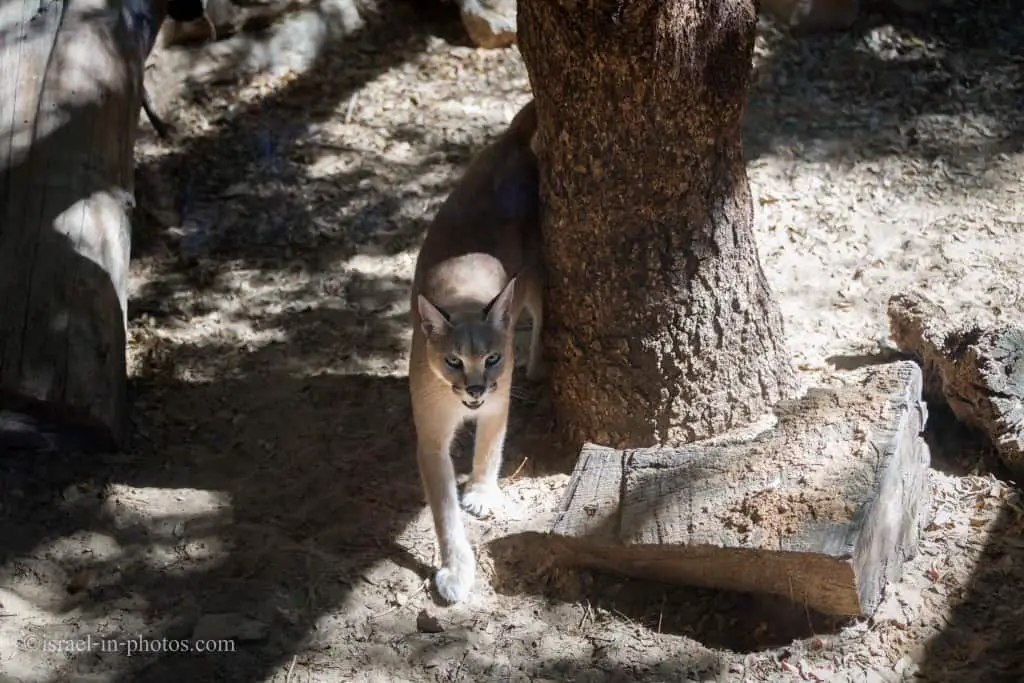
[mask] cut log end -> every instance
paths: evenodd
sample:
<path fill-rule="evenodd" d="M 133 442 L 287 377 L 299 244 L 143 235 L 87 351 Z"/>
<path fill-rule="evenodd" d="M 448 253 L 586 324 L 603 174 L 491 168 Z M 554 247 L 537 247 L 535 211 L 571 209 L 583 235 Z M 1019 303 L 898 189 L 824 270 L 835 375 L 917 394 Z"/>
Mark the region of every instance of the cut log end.
<path fill-rule="evenodd" d="M 590 444 L 584 447 L 551 536 L 560 563 L 580 565 L 670 582 L 785 596 L 827 614 L 868 615 L 874 611 L 887 584 L 899 578 L 905 560 L 914 556 L 930 505 L 928 482 L 929 450 L 920 436 L 928 414 L 921 397 L 921 372 L 915 362 L 903 361 L 863 371 L 864 383 L 833 390 L 815 389 L 802 398 L 777 405 L 778 425 L 753 438 L 731 443 L 696 444 L 676 449 L 615 450 Z"/>

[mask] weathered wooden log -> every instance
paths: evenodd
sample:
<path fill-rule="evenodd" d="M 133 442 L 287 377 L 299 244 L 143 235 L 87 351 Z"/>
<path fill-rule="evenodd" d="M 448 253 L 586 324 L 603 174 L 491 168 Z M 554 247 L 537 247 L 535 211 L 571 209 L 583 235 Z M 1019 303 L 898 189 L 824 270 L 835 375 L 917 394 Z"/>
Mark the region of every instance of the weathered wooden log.
<path fill-rule="evenodd" d="M 165 12 L 166 0 L 76 0 L 72 2 L 44 1 L 40 3 L 0 3 L 0 99 L 0 451 L 16 448 L 112 449 L 122 445 L 126 431 L 126 283 L 130 252 L 130 211 L 133 205 L 133 150 L 140 109 L 143 67 Z"/>
<path fill-rule="evenodd" d="M 903 350 L 914 352 L 921 357 L 924 369 L 926 399 L 932 401 L 939 400 L 947 403 L 958 419 L 987 435 L 1000 458 L 1019 482 L 1024 475 L 1024 325 L 1004 324 L 987 328 L 974 321 L 954 321 L 941 307 L 917 292 L 891 296 L 888 307 L 892 340 Z"/>
<path fill-rule="evenodd" d="M 714 588 L 781 595 L 826 614 L 871 615 L 887 584 L 899 578 L 905 560 L 915 555 L 931 503 L 928 483 L 929 449 L 920 436 L 928 415 L 921 397 L 921 372 L 914 362 L 902 361 L 862 371 L 864 382 L 836 389 L 812 389 L 803 397 L 776 405 L 777 424 L 754 438 L 694 444 L 676 449 L 615 450 L 590 444 L 583 448 L 561 510 L 549 536 L 557 563 L 591 567 L 633 576 Z"/>

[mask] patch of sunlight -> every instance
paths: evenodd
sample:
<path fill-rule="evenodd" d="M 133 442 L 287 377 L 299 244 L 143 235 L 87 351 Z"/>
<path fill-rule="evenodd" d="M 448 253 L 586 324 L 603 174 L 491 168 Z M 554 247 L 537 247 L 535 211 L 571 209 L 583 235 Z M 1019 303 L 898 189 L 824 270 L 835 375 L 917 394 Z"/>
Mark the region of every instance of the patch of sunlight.
<path fill-rule="evenodd" d="M 378 278 L 394 278 L 397 274 L 411 279 L 415 266 L 415 262 L 419 249 L 419 245 L 406 249 L 394 255 L 388 255 L 381 253 L 375 254 L 369 250 L 354 256 L 345 263 L 346 270 L 366 276 Z"/>
<path fill-rule="evenodd" d="M 157 535 L 165 535 L 166 529 L 159 525 L 166 523 L 170 513 L 183 523 L 190 518 L 214 518 L 227 521 L 232 511 L 231 495 L 227 492 L 182 488 L 136 487 L 121 484 L 111 484 L 107 488 L 103 509 L 117 527 L 141 525 Z"/>
<path fill-rule="evenodd" d="M 123 548 L 116 538 L 111 534 L 92 531 L 84 531 L 72 535 L 54 539 L 48 544 L 43 544 L 37 548 L 37 552 L 50 559 L 68 566 L 72 566 L 82 562 L 83 548 L 88 548 L 88 561 L 92 563 L 113 562 L 119 559 L 123 554 Z"/>
<path fill-rule="evenodd" d="M 361 160 L 353 156 L 351 151 L 347 150 L 340 152 L 326 147 L 323 152 L 307 167 L 306 174 L 312 180 L 329 178 L 340 173 L 349 173 L 358 169 L 362 164 Z"/>
<path fill-rule="evenodd" d="M 942 43 L 930 37 L 918 35 L 906 28 L 886 24 L 868 29 L 856 48 L 860 51 L 865 52 L 882 61 L 891 62 L 909 62 L 927 58 L 931 59 L 944 56 L 948 50 Z"/>
<path fill-rule="evenodd" d="M 135 559 L 151 569 L 166 572 L 180 568 L 183 552 L 189 559 L 189 572 L 204 571 L 226 559 L 229 549 L 219 535 L 232 521 L 231 495 L 225 492 L 183 488 L 134 487 L 120 484 L 108 486 L 102 509 L 104 517 L 111 523 L 116 532 L 128 537 L 134 533 L 145 539 L 145 543 L 135 543 L 140 552 Z"/>
<path fill-rule="evenodd" d="M 981 112 L 960 112 L 947 114 L 933 113 L 923 113 L 910 119 L 920 132 L 933 131 L 947 133 L 954 124 L 957 132 L 957 145 L 962 148 L 970 144 L 991 142 L 996 139 L 1006 137 L 1011 134 L 1007 123 L 992 115 Z"/>
<path fill-rule="evenodd" d="M 532 98 L 528 92 L 513 100 L 496 97 L 469 96 L 454 100 L 447 100 L 440 102 L 437 106 L 437 110 L 444 115 L 456 117 L 481 119 L 491 125 L 504 127 L 508 125 L 522 106 Z"/>

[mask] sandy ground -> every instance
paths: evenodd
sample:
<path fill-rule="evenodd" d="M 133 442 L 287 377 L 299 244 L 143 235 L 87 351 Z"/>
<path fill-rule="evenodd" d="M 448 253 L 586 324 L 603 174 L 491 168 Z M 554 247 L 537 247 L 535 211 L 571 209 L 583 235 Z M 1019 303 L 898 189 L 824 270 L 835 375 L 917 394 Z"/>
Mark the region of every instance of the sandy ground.
<path fill-rule="evenodd" d="M 542 574 L 501 538 L 548 527 L 572 465 L 554 460 L 543 448 L 545 397 L 524 387 L 518 394 L 503 483 L 509 503 L 497 518 L 466 521 L 480 552 L 480 576 L 471 603 L 451 608 L 436 605 L 428 588 L 435 544 L 412 456 L 405 368 L 407 287 L 422 231 L 471 155 L 502 129 L 531 95 L 519 51 L 468 48 L 453 8 L 418 14 L 407 4 L 388 3 L 385 18 L 324 2 L 269 31 L 153 55 L 156 103 L 179 128 L 175 144 L 161 143 L 144 120 L 137 152 L 140 222 L 134 238 L 129 319 L 133 441 L 128 453 L 89 461 L 69 455 L 3 461 L 0 596 L 0 677 L 12 681 L 790 681 L 1024 681 L 1024 503 L 1014 485 L 989 468 L 986 446 L 934 406 L 928 434 L 933 454 L 934 516 L 920 550 L 873 619 L 836 622 L 767 599 L 652 584 L 585 572 Z M 888 329 L 883 310 L 890 294 L 920 285 L 950 310 L 996 319 L 1020 318 L 1024 293 L 1024 127 L 1024 17 L 1014 0 L 976 0 L 924 19 L 880 21 L 844 35 L 795 40 L 761 23 L 745 138 L 761 261 L 782 308 L 792 359 L 806 385 L 834 382 L 873 353 Z M 165 652 L 48 651 L 39 644 L 84 637 L 118 639 Z M 233 638 L 231 653 L 169 653 L 177 639 Z"/>

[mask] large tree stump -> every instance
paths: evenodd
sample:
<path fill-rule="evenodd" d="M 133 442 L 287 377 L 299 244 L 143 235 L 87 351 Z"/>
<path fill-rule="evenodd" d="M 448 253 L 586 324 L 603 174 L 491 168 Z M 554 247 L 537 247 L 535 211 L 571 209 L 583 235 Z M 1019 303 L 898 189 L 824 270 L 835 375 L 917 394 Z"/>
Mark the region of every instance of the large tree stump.
<path fill-rule="evenodd" d="M 545 349 L 551 361 L 552 408 L 561 434 L 574 451 L 586 440 L 623 448 L 706 438 L 756 419 L 793 388 L 781 318 L 760 266 L 752 229 L 752 205 L 742 150 L 741 124 L 750 77 L 756 12 L 750 0 L 703 2 L 696 0 L 519 0 L 518 38 L 537 103 L 546 268 Z"/>
<path fill-rule="evenodd" d="M 754 438 L 669 449 L 616 450 L 585 445 L 564 500 L 562 511 L 549 536 L 557 563 L 587 566 L 640 577 L 715 588 L 781 595 L 829 615 L 869 615 L 876 609 L 887 583 L 899 579 L 904 561 L 914 556 L 931 507 L 928 483 L 929 449 L 920 436 L 928 415 L 921 397 L 921 373 L 915 362 L 903 361 L 864 371 L 863 382 L 838 389 L 812 389 L 804 397 L 777 405 L 777 425 Z"/>
<path fill-rule="evenodd" d="M 18 447 L 98 449 L 117 448 L 126 433 L 125 402 L 126 281 L 130 254 L 130 210 L 133 203 L 133 149 L 140 108 L 143 65 L 159 27 L 165 4 L 159 0 L 91 0 L 0 3 L 0 73 L 0 341 L 0 451 Z"/>
<path fill-rule="evenodd" d="M 958 419 L 988 436 L 1000 458 L 1020 482 L 1024 476 L 1024 327 L 1014 324 L 1006 324 L 985 328 L 974 321 L 953 321 L 942 308 L 919 294 L 897 294 L 890 299 L 888 310 L 892 339 L 900 348 L 920 355 L 924 369 L 926 399 L 947 403 Z"/>

